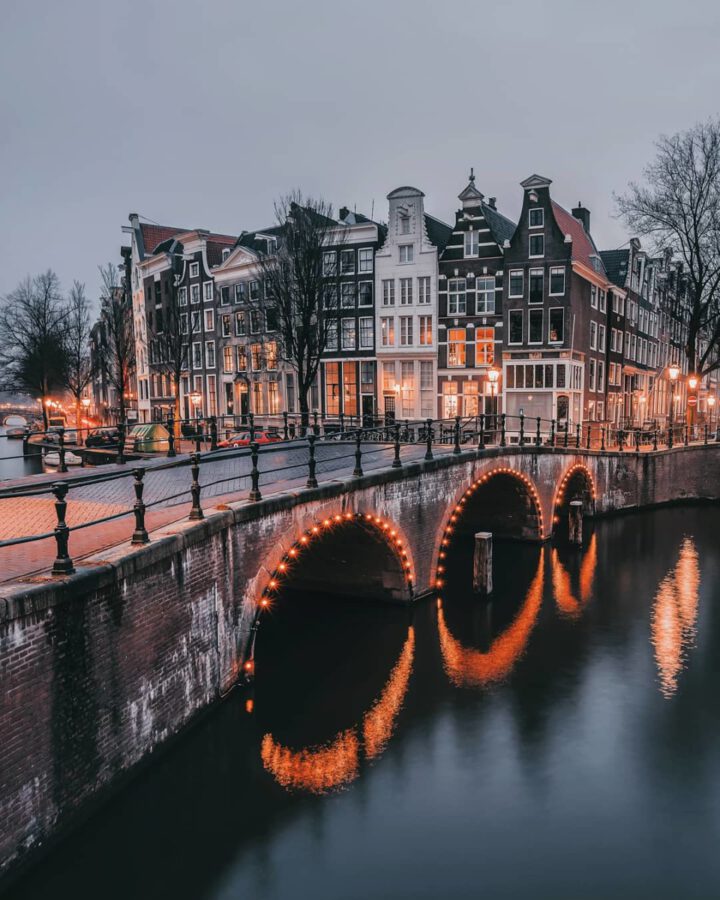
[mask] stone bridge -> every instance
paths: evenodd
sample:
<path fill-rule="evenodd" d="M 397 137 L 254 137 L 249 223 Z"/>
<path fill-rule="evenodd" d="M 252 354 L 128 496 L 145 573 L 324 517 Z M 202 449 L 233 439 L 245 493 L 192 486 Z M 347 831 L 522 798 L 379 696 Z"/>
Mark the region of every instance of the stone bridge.
<path fill-rule="evenodd" d="M 190 721 L 194 714 L 228 691 L 253 668 L 253 638 L 264 613 L 283 586 L 408 603 L 442 586 L 446 553 L 459 533 L 486 530 L 510 538 L 546 541 L 564 524 L 570 499 L 582 498 L 586 513 L 599 515 L 685 500 L 720 498 L 720 444 L 641 453 L 584 451 L 546 447 L 476 448 L 373 472 L 359 478 L 341 476 L 317 488 L 288 490 L 260 501 L 219 504 L 201 521 L 185 521 L 155 531 L 148 545 L 134 547 L 127 543 L 87 559 L 73 576 L 10 583 L 0 588 L 0 666 L 3 688 L 0 704 L 3 750 L 0 784 L 0 817 L 5 824 L 0 841 L 0 855 L 7 869 L 59 827 L 72 822 L 89 801 Z"/>

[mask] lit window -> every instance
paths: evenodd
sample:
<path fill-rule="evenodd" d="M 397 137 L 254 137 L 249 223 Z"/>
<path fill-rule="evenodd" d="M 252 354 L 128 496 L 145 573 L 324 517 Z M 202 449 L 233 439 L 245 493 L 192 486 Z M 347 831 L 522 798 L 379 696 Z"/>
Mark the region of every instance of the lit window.
<path fill-rule="evenodd" d="M 448 367 L 464 367 L 466 362 L 466 346 L 465 342 L 466 336 L 466 330 L 463 328 L 452 328 L 448 330 Z"/>
<path fill-rule="evenodd" d="M 413 345 L 413 320 L 412 316 L 400 316 L 400 346 L 409 346 Z"/>
<path fill-rule="evenodd" d="M 548 339 L 550 343 L 562 343 L 564 340 L 564 308 L 551 308 L 549 311 L 549 326 Z"/>
<path fill-rule="evenodd" d="M 432 316 L 420 316 L 419 319 L 420 343 L 421 346 L 432 346 Z"/>
<path fill-rule="evenodd" d="M 495 332 L 494 328 L 476 328 L 476 358 L 475 360 L 476 366 L 487 365 L 492 365 L 494 358 L 494 342 Z"/>

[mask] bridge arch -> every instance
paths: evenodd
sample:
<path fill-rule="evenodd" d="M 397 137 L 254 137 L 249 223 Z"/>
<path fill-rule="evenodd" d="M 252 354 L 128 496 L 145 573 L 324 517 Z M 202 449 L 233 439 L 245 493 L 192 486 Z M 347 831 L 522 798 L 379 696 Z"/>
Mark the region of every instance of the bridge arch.
<path fill-rule="evenodd" d="M 587 466 L 581 463 L 576 463 L 569 467 L 562 475 L 557 485 L 553 501 L 552 520 L 552 530 L 556 531 L 557 527 L 567 520 L 567 514 L 570 501 L 578 499 L 583 501 L 583 515 L 592 515 L 595 509 L 596 487 L 592 474 Z"/>
<path fill-rule="evenodd" d="M 509 467 L 499 466 L 482 473 L 457 497 L 442 527 L 437 543 L 435 588 L 443 588 L 447 554 L 457 533 L 484 530 L 491 531 L 495 537 L 537 541 L 543 540 L 545 533 L 542 506 L 537 488 L 529 476 Z"/>

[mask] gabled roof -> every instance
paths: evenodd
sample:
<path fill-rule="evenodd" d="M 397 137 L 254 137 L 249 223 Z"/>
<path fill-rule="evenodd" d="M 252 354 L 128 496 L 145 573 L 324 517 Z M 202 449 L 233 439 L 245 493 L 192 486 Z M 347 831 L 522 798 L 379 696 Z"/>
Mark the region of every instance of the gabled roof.
<path fill-rule="evenodd" d="M 453 231 L 452 227 L 446 224 L 426 213 L 424 216 L 426 232 L 429 240 L 434 245 L 441 251 L 444 249 Z"/>
<path fill-rule="evenodd" d="M 189 229 L 145 223 L 140 223 L 140 227 L 143 243 L 143 252 L 145 256 L 153 256 L 157 250 L 158 245 L 177 235 L 188 231 Z"/>
<path fill-rule="evenodd" d="M 572 236 L 572 259 L 581 263 L 593 270 L 605 274 L 603 263 L 599 253 L 591 237 L 585 230 L 581 222 L 570 213 L 553 200 L 551 204 L 556 223 L 563 234 Z M 597 259 L 597 265 L 593 260 Z"/>
<path fill-rule="evenodd" d="M 281 235 L 284 227 L 280 225 L 276 225 L 270 227 L 252 232 L 242 232 L 235 242 L 235 247 L 241 246 L 257 252 L 265 252 L 265 242 L 262 238 L 265 236 L 272 236 L 277 237 Z"/>
<path fill-rule="evenodd" d="M 620 287 L 626 287 L 630 253 L 629 249 L 618 249 L 620 250 L 602 251 L 600 253 L 608 277 L 612 282 Z"/>
<path fill-rule="evenodd" d="M 511 240 L 515 231 L 516 225 L 509 219 L 494 208 L 483 202 L 482 207 L 482 212 L 486 222 L 492 233 L 494 239 L 501 248 L 506 240 Z"/>
<path fill-rule="evenodd" d="M 224 249 L 232 248 L 235 244 L 237 238 L 229 236 L 223 236 L 213 235 L 208 238 L 206 245 L 206 252 L 207 262 L 210 267 L 218 266 L 222 261 L 222 253 Z"/>

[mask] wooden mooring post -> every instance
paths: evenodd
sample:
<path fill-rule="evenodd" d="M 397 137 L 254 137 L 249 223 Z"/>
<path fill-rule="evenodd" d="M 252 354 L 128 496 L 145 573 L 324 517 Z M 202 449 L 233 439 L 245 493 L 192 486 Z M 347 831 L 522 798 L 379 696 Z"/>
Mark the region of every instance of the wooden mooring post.
<path fill-rule="evenodd" d="M 493 588 L 492 579 L 492 532 L 480 532 L 475 534 L 473 566 L 473 588 L 475 592 L 485 595 L 491 594 Z"/>
<path fill-rule="evenodd" d="M 574 500 L 569 503 L 568 526 L 568 533 L 570 543 L 578 546 L 582 544 L 583 505 L 582 500 Z"/>

